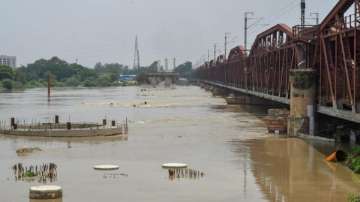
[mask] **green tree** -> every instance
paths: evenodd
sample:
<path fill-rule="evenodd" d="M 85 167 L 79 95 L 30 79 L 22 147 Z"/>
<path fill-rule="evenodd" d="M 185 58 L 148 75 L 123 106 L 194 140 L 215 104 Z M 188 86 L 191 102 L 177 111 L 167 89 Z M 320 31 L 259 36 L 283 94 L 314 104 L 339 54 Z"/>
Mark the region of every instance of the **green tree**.
<path fill-rule="evenodd" d="M 102 75 L 97 78 L 95 82 L 96 86 L 103 87 L 111 86 L 113 82 L 111 79 L 110 75 L 106 74 L 107 75 Z"/>
<path fill-rule="evenodd" d="M 175 72 L 179 73 L 181 77 L 183 77 L 188 78 L 192 76 L 193 71 L 192 67 L 192 63 L 190 62 L 186 62 L 178 66 L 174 69 L 174 73 Z"/>
<path fill-rule="evenodd" d="M 71 77 L 66 79 L 65 82 L 65 86 L 71 86 L 76 87 L 80 85 L 81 83 L 77 77 L 78 76 L 73 76 Z"/>
<path fill-rule="evenodd" d="M 26 76 L 25 72 L 20 69 L 21 70 L 16 69 L 15 72 L 14 80 L 18 82 L 21 82 L 22 84 L 26 83 Z"/>
<path fill-rule="evenodd" d="M 12 68 L 8 66 L 2 65 L 0 65 L 0 80 L 7 79 L 13 79 L 14 77 L 14 72 Z"/>
<path fill-rule="evenodd" d="M 89 80 L 85 80 L 83 83 L 83 86 L 86 87 L 95 87 L 96 86 L 96 82 L 95 84 L 94 80 L 87 79 Z"/>

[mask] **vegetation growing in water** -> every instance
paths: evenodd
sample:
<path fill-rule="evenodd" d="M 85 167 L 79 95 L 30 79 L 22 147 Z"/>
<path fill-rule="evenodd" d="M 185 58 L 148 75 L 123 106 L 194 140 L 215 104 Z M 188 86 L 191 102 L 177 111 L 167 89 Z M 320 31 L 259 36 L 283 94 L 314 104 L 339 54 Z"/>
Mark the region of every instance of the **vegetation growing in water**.
<path fill-rule="evenodd" d="M 295 88 L 302 89 L 308 89 L 312 87 L 314 83 L 315 75 L 311 72 L 305 72 L 307 71 L 302 72 L 296 71 L 298 72 L 290 72 L 290 73 L 293 77 L 293 84 Z"/>
<path fill-rule="evenodd" d="M 353 148 L 348 157 L 348 159 L 346 163 L 349 167 L 351 169 L 356 173 L 360 174 L 360 146 L 356 146 L 358 147 Z"/>
<path fill-rule="evenodd" d="M 24 177 L 34 177 L 37 175 L 33 172 L 31 171 L 27 171 L 24 173 Z"/>

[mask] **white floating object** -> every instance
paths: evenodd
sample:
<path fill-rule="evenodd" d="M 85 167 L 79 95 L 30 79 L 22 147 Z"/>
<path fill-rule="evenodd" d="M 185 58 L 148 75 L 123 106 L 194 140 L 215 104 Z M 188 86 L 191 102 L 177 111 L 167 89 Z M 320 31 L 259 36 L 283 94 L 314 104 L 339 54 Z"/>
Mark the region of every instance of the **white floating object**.
<path fill-rule="evenodd" d="M 60 186 L 52 185 L 46 185 L 42 186 L 32 186 L 30 189 L 29 198 L 32 199 L 55 199 L 62 198 L 62 189 Z"/>
<path fill-rule="evenodd" d="M 167 164 L 163 164 L 162 167 L 165 168 L 187 168 L 188 165 L 183 163 L 165 163 Z"/>
<path fill-rule="evenodd" d="M 95 165 L 93 168 L 96 170 L 118 170 L 120 167 L 117 165 Z"/>

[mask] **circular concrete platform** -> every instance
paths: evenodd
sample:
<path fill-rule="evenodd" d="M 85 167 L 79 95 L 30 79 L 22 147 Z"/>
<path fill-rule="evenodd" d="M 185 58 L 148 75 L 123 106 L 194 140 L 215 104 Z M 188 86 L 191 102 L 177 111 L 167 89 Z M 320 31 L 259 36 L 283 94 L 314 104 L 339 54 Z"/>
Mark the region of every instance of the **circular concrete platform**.
<path fill-rule="evenodd" d="M 96 170 L 118 170 L 120 167 L 117 165 L 107 165 L 103 164 L 105 165 L 96 165 L 92 167 Z"/>
<path fill-rule="evenodd" d="M 163 164 L 162 167 L 165 168 L 171 169 L 172 168 L 176 168 L 174 169 L 179 168 L 187 168 L 188 166 L 187 164 L 181 163 L 165 163 L 167 164 Z"/>
<path fill-rule="evenodd" d="M 30 189 L 29 198 L 32 199 L 57 199 L 62 198 L 62 189 L 60 186 L 52 185 L 46 185 L 42 186 L 32 186 Z"/>

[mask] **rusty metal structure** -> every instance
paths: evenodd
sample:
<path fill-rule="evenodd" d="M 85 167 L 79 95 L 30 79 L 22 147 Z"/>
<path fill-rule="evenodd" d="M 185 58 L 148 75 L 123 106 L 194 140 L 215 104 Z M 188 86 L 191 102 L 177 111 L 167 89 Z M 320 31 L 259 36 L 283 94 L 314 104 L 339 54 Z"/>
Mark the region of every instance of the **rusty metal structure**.
<path fill-rule="evenodd" d="M 248 54 L 242 46 L 235 47 L 231 50 L 228 59 L 220 55 L 217 60 L 204 64 L 197 68 L 196 73 L 197 78 L 210 84 L 283 103 L 289 105 L 290 91 L 289 74 L 291 69 L 308 68 L 316 70 L 317 92 L 317 112 L 351 121 L 360 123 L 360 75 L 359 71 L 360 49 L 360 0 L 340 0 L 319 25 L 298 25 L 291 28 L 284 24 L 278 24 L 257 35 L 252 47 Z"/>

